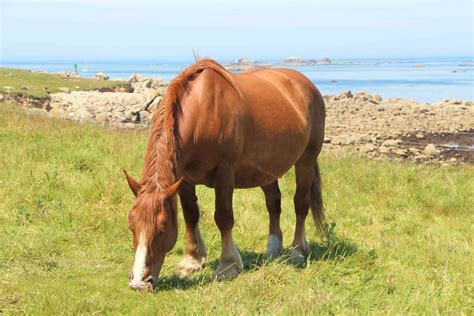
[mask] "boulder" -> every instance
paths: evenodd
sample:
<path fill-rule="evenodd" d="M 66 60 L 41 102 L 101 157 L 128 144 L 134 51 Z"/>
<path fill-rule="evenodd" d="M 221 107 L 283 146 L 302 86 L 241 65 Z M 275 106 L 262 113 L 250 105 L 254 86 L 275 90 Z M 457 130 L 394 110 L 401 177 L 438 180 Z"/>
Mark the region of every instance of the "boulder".
<path fill-rule="evenodd" d="M 147 78 L 143 75 L 139 74 L 132 74 L 129 78 L 129 80 L 128 81 L 132 83 L 136 82 L 140 82 L 145 80 Z"/>
<path fill-rule="evenodd" d="M 65 93 L 70 93 L 70 88 L 66 87 L 61 87 L 57 89 L 60 90 L 58 91 Z"/>
<path fill-rule="evenodd" d="M 440 150 L 436 149 L 435 145 L 433 144 L 429 144 L 424 148 L 423 153 L 429 156 L 436 156 L 440 154 Z"/>
<path fill-rule="evenodd" d="M 110 77 L 106 74 L 102 72 L 99 72 L 94 75 L 93 79 L 98 80 L 108 80 L 109 78 Z"/>
<path fill-rule="evenodd" d="M 140 111 L 139 113 L 140 121 L 143 122 L 148 122 L 150 121 L 151 113 L 147 111 Z"/>

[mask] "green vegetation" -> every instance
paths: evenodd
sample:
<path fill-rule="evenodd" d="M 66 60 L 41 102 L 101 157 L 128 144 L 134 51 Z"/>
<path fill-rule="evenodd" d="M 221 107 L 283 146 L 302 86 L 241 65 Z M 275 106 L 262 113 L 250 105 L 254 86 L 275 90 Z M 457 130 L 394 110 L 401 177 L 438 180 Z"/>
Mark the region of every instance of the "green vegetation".
<path fill-rule="evenodd" d="M 134 292 L 128 288 L 127 276 L 132 264 L 132 241 L 127 226 L 127 214 L 134 199 L 121 173 L 124 167 L 134 176 L 140 175 L 147 134 L 138 131 L 113 132 L 98 126 L 60 121 L 26 114 L 13 105 L 2 103 L 0 107 L 0 305 L 3 312 L 24 312 L 30 314 L 65 314 L 122 313 L 165 315 L 169 313 L 245 314 L 268 313 L 272 314 L 359 313 L 381 311 L 392 314 L 408 313 L 472 313 L 474 306 L 473 277 L 474 171 L 472 166 L 437 167 L 374 161 L 352 157 L 322 156 L 321 165 L 326 205 L 329 221 L 336 224 L 328 240 L 322 240 L 316 234 L 312 221 L 308 220 L 307 229 L 312 251 L 307 267 L 298 268 L 285 263 L 285 257 L 271 262 L 262 259 L 267 239 L 267 216 L 263 195 L 259 189 L 237 191 L 234 198 L 236 219 L 235 237 L 246 266 L 245 272 L 234 281 L 214 282 L 212 276 L 220 251 L 220 238 L 213 220 L 213 190 L 200 187 L 198 193 L 202 210 L 202 226 L 208 251 L 207 269 L 187 279 L 179 278 L 174 270 L 183 253 L 184 224 L 180 214 L 180 239 L 165 261 L 158 290 L 152 293 Z M 291 171 L 281 179 L 283 202 L 282 226 L 286 245 L 290 245 L 295 220 L 292 202 L 294 175 Z"/>
<path fill-rule="evenodd" d="M 0 68 L 0 93 L 21 94 L 39 98 L 43 98 L 47 96 L 45 88 L 51 93 L 59 92 L 59 88 L 66 87 L 72 90 L 89 90 L 104 87 L 110 87 L 122 83 L 121 81 L 99 81 L 91 79 L 77 78 L 66 79 L 57 74 L 38 73 L 34 73 L 28 70 L 24 70 L 5 68 Z M 25 91 L 22 87 L 28 87 Z M 11 89 L 4 88 L 6 87 L 11 87 Z"/>

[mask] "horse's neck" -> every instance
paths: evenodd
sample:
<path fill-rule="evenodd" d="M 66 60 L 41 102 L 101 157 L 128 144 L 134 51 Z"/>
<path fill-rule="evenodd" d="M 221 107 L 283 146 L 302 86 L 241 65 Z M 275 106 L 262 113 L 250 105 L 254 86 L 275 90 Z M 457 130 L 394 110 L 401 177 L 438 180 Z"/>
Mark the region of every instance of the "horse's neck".
<path fill-rule="evenodd" d="M 164 132 L 156 139 L 151 143 L 149 148 L 152 152 L 147 155 L 145 163 L 145 166 L 142 183 L 147 187 L 146 191 L 150 192 L 155 191 L 163 191 L 176 181 L 175 172 L 175 159 L 176 161 L 174 144 L 170 144 L 167 138 L 166 132 Z"/>

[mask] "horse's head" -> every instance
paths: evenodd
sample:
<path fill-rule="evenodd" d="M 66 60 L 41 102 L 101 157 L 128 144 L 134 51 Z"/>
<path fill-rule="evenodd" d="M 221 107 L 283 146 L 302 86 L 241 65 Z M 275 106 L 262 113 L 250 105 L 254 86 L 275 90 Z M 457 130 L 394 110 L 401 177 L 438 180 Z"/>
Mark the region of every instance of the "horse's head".
<path fill-rule="evenodd" d="M 160 192 L 156 190 L 147 190 L 125 172 L 128 184 L 136 197 L 134 204 L 129 214 L 129 227 L 133 235 L 134 255 L 133 269 L 129 276 L 129 284 L 131 288 L 138 290 L 153 288 L 157 281 L 166 253 L 172 249 L 176 242 L 178 229 L 177 224 L 177 203 L 175 195 L 182 181 L 182 178 L 164 190 Z"/>

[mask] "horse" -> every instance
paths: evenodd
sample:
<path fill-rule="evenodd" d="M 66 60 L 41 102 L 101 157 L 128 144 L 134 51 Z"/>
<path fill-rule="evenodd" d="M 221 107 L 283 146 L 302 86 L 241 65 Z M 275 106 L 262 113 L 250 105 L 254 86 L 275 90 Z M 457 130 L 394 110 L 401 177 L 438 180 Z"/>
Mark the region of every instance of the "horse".
<path fill-rule="evenodd" d="M 136 198 L 129 214 L 128 223 L 133 236 L 134 261 L 132 271 L 129 275 L 129 287 L 140 290 L 156 287 L 158 277 L 166 255 L 175 245 L 178 233 L 177 194 L 179 196 L 186 228 L 184 257 L 178 266 L 178 272 L 186 276 L 203 269 L 207 251 L 199 227 L 200 210 L 198 206 L 195 185 L 203 185 L 215 189 L 215 222 L 220 232 L 222 249 L 218 266 L 213 275 L 218 281 L 236 277 L 243 269 L 242 259 L 232 237 L 234 222 L 232 199 L 234 189 L 259 187 L 263 190 L 269 215 L 269 235 L 266 253 L 269 257 L 279 256 L 283 251 L 283 240 L 280 225 L 281 201 L 278 179 L 294 166 L 296 175 L 296 192 L 294 198 L 296 224 L 290 257 L 293 262 L 304 262 L 309 251 L 305 233 L 305 220 L 310 208 L 317 227 L 322 230 L 324 226 L 324 211 L 321 190 L 321 179 L 317 159 L 323 145 L 325 118 L 325 105 L 321 94 L 312 82 L 302 74 L 294 70 L 281 68 L 259 68 L 240 73 L 230 73 L 221 65 L 210 59 L 199 59 L 170 82 L 158 110 L 153 113 L 142 175 L 139 181 L 135 180 L 124 171 L 129 186 Z"/>

